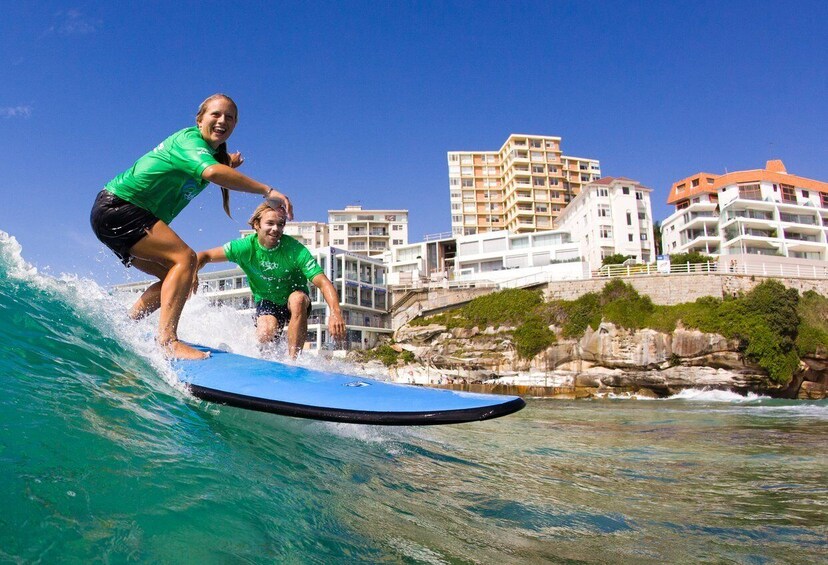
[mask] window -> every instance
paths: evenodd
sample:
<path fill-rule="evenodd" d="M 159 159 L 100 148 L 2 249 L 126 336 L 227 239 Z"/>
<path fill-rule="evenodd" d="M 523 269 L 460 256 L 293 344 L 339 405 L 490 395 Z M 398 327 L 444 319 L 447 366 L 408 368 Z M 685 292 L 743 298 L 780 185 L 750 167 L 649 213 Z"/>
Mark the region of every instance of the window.
<path fill-rule="evenodd" d="M 625 195 L 629 195 L 630 191 L 629 187 L 622 187 L 622 193 Z"/>
<path fill-rule="evenodd" d="M 694 187 L 694 188 L 699 186 L 699 179 L 693 179 L 691 182 L 691 186 Z"/>
<path fill-rule="evenodd" d="M 644 200 L 644 193 L 639 191 L 636 191 L 636 200 Z"/>
<path fill-rule="evenodd" d="M 610 210 L 609 206 L 605 205 L 599 205 L 597 209 L 599 218 L 600 217 L 609 217 L 610 215 Z"/>
<path fill-rule="evenodd" d="M 519 237 L 521 238 L 516 238 L 511 241 L 511 248 L 516 249 L 525 248 L 529 246 L 529 237 Z"/>
<path fill-rule="evenodd" d="M 403 228 L 403 226 L 399 224 L 392 224 L 392 231 L 401 231 Z"/>
<path fill-rule="evenodd" d="M 676 186 L 676 192 L 679 193 L 685 190 L 686 186 L 684 183 L 683 183 Z"/>
<path fill-rule="evenodd" d="M 707 178 L 707 184 L 710 185 L 714 184 L 715 180 L 714 178 L 708 177 Z"/>
<path fill-rule="evenodd" d="M 802 193 L 803 198 L 809 198 L 809 192 L 806 190 L 801 190 L 801 195 Z"/>
<path fill-rule="evenodd" d="M 599 233 L 601 238 L 607 239 L 611 239 L 612 237 L 612 230 L 611 226 L 600 226 L 599 229 Z"/>
<path fill-rule="evenodd" d="M 640 240 L 643 241 L 647 241 L 648 239 L 648 237 L 646 233 L 641 233 L 640 236 Z"/>
<path fill-rule="evenodd" d="M 761 200 L 761 190 L 759 184 L 748 184 L 744 185 L 740 185 L 738 188 L 739 192 L 739 198 L 744 199 L 757 200 Z"/>
<path fill-rule="evenodd" d="M 463 179 L 462 182 L 462 187 L 465 188 L 469 188 L 474 187 L 474 183 L 473 179 Z"/>
<path fill-rule="evenodd" d="M 598 197 L 608 197 L 609 193 L 608 194 L 608 189 L 604 188 L 599 188 L 598 191 Z"/>
<path fill-rule="evenodd" d="M 333 227 L 333 231 L 342 231 L 344 228 L 344 226 L 340 224 L 334 224 Z"/>
<path fill-rule="evenodd" d="M 630 226 L 632 225 L 632 216 L 630 211 L 626 212 L 626 217 L 627 225 Z"/>
<path fill-rule="evenodd" d="M 393 245 L 401 245 L 403 244 L 403 240 L 401 239 L 394 239 L 392 242 Z"/>
<path fill-rule="evenodd" d="M 344 245 L 344 240 L 342 239 L 334 239 L 333 242 L 334 245 Z"/>
<path fill-rule="evenodd" d="M 633 234 L 628 234 L 628 240 L 629 242 L 633 242 L 634 239 Z"/>

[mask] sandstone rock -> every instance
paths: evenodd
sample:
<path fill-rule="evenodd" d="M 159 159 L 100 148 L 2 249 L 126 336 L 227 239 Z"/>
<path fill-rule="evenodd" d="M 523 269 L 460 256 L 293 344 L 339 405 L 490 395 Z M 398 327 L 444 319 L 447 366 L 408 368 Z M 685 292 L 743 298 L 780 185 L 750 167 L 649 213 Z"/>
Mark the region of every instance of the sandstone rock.
<path fill-rule="evenodd" d="M 416 342 L 425 342 L 446 331 L 446 326 L 435 324 L 425 326 L 412 326 L 406 325 L 401 327 L 395 332 L 394 339 L 397 342 L 405 342 L 409 341 Z"/>
<path fill-rule="evenodd" d="M 441 325 L 401 328 L 396 335 L 400 350 L 412 351 L 417 359 L 443 378 L 469 383 L 492 379 L 528 390 L 537 388 L 551 394 L 570 397 L 615 394 L 667 396 L 688 388 L 709 388 L 742 392 L 753 391 L 794 398 L 799 394 L 809 398 L 824 397 L 828 386 L 828 358 L 816 356 L 803 359 L 802 367 L 788 387 L 781 387 L 770 381 L 762 369 L 744 358 L 739 351 L 739 342 L 718 335 L 680 328 L 669 335 L 649 329 L 634 331 L 603 322 L 596 331 L 588 328 L 579 340 L 560 340 L 530 360 L 518 358 L 510 336 L 504 334 L 509 328 L 459 329 L 448 331 Z"/>

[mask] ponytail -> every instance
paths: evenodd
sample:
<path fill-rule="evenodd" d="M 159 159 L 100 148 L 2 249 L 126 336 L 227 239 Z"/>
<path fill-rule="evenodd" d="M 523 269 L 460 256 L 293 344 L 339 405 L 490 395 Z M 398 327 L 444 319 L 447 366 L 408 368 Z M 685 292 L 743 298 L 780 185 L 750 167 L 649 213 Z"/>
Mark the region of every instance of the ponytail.
<path fill-rule="evenodd" d="M 218 147 L 214 156 L 217 162 L 229 166 L 231 161 L 227 149 L 226 141 Z M 223 208 L 228 217 L 232 218 L 230 207 L 230 197 L 229 190 L 224 187 L 220 187 L 222 198 L 222 202 Z"/>

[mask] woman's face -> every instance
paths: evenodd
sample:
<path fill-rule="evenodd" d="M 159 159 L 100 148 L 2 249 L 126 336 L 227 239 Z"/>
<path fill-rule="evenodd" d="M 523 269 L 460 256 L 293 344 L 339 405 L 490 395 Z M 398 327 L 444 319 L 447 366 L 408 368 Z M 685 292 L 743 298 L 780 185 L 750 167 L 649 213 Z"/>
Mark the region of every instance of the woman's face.
<path fill-rule="evenodd" d="M 235 105 L 230 101 L 224 98 L 217 98 L 208 102 L 206 106 L 205 111 L 197 121 L 198 126 L 202 136 L 208 143 L 211 147 L 216 148 L 223 143 L 229 138 L 235 127 L 237 118 Z"/>

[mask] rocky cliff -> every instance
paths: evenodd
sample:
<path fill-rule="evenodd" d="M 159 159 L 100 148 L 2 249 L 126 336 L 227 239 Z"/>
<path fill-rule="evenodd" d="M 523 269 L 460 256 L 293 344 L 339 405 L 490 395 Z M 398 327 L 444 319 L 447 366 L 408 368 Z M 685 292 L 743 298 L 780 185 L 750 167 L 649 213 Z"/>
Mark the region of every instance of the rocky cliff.
<path fill-rule="evenodd" d="M 518 358 L 510 333 L 516 328 L 450 329 L 440 325 L 404 326 L 395 333 L 395 349 L 412 351 L 416 358 L 416 363 L 392 368 L 392 375 L 400 381 L 454 386 L 488 390 L 498 390 L 548 396 L 587 397 L 614 394 L 630 394 L 664 397 L 688 388 L 706 388 L 758 393 L 790 398 L 825 398 L 828 381 L 828 358 L 805 358 L 789 384 L 783 386 L 771 381 L 763 370 L 740 354 L 738 341 L 679 327 L 670 334 L 646 329 L 633 331 L 603 322 L 597 330 L 588 329 L 579 340 L 565 340 L 559 336 L 557 342 L 531 359 Z"/>

